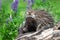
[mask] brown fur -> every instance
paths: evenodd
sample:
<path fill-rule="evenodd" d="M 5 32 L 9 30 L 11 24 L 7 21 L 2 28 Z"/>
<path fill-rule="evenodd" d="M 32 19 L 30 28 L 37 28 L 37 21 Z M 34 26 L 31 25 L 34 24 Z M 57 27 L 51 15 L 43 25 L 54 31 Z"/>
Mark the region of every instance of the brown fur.
<path fill-rule="evenodd" d="M 40 30 L 42 27 L 44 31 L 45 29 L 52 28 L 54 26 L 54 21 L 52 17 L 50 14 L 48 14 L 49 13 L 43 10 L 28 10 L 26 15 L 26 21 L 23 29 L 24 31 L 26 33 L 26 32 L 33 32 L 36 31 L 36 29 Z M 40 26 L 39 24 L 41 24 Z M 25 30 L 24 30 L 25 27 Z M 39 26 L 38 26 L 39 25 Z"/>

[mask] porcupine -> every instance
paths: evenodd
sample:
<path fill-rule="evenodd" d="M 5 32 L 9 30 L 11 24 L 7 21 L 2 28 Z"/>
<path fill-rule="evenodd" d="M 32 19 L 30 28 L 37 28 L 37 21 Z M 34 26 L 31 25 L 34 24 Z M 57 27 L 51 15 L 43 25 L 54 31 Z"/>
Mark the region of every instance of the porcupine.
<path fill-rule="evenodd" d="M 25 24 L 22 30 L 23 30 L 23 33 L 31 32 L 35 32 L 41 29 L 42 27 L 43 29 L 41 31 L 41 32 L 46 29 L 53 28 L 54 26 L 54 21 L 52 17 L 49 13 L 44 10 L 28 10 L 26 13 L 26 17 Z"/>

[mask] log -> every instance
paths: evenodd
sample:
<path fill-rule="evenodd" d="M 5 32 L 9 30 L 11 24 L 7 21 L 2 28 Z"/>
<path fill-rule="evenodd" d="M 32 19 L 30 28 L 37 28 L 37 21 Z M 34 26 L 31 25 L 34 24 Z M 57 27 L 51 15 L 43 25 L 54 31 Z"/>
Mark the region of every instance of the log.
<path fill-rule="evenodd" d="M 18 40 L 19 39 L 19 40 L 57 40 L 57 39 L 60 39 L 60 30 L 53 30 L 53 28 L 50 28 L 50 29 L 45 30 L 41 34 L 36 35 L 38 33 L 38 31 L 33 33 L 28 33 L 14 40 Z M 35 35 L 34 35 L 35 34 Z M 33 36 L 32 36 L 33 35 Z"/>

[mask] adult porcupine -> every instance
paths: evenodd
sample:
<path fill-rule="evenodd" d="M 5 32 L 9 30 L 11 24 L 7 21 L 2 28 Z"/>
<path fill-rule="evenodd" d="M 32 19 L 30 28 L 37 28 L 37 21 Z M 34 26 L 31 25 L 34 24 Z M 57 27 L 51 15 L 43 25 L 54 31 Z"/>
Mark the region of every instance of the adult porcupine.
<path fill-rule="evenodd" d="M 54 21 L 51 15 L 49 14 L 47 14 L 49 13 L 44 10 L 28 10 L 26 14 L 26 19 L 25 24 L 22 30 L 23 30 L 23 33 L 29 32 L 33 32 L 37 30 L 41 30 L 39 29 L 43 28 L 43 30 L 54 27 Z"/>

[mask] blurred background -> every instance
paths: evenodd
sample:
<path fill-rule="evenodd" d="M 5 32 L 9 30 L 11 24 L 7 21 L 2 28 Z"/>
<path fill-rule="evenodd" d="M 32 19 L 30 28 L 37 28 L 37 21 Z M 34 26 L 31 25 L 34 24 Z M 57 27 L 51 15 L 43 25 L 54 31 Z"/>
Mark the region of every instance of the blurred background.
<path fill-rule="evenodd" d="M 25 19 L 25 15 L 26 11 L 30 8 L 35 9 L 43 9 L 47 11 L 51 14 L 53 18 L 55 23 L 59 22 L 60 20 L 60 0 L 0 0 L 0 40 L 14 40 L 18 34 L 18 28 L 20 27 L 20 23 L 21 25 L 22 23 Z"/>

